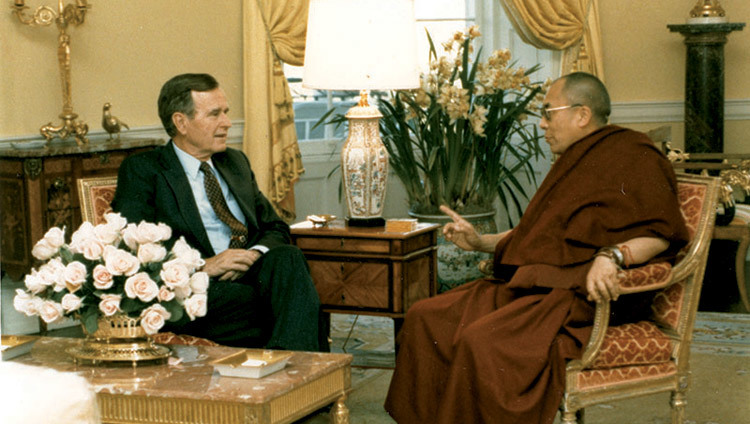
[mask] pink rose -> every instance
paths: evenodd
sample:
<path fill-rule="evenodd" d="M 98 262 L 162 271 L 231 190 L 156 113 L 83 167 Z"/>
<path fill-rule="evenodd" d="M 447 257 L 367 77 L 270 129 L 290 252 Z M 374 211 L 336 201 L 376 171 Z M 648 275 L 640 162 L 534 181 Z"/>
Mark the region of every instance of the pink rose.
<path fill-rule="evenodd" d="M 46 281 L 48 285 L 54 286 L 55 292 L 60 292 L 66 288 L 65 283 L 64 274 L 66 267 L 60 258 L 57 257 L 50 260 L 39 268 L 39 275 Z"/>
<path fill-rule="evenodd" d="M 72 312 L 79 309 L 82 303 L 82 299 L 74 294 L 70 293 L 65 295 L 64 295 L 61 301 L 62 308 L 67 312 Z"/>
<path fill-rule="evenodd" d="M 61 304 L 50 300 L 47 300 L 42 302 L 41 306 L 38 311 L 39 315 L 45 323 L 52 323 L 59 320 L 63 317 L 63 308 Z"/>
<path fill-rule="evenodd" d="M 192 293 L 192 291 L 189 285 L 185 285 L 184 287 L 178 287 L 174 288 L 174 292 L 176 297 L 180 300 L 183 300 L 189 297 Z"/>
<path fill-rule="evenodd" d="M 116 244 L 120 237 L 120 229 L 107 223 L 105 224 L 100 224 L 94 227 L 94 233 L 97 240 L 104 244 Z"/>
<path fill-rule="evenodd" d="M 153 243 L 157 243 L 164 240 L 168 240 L 171 236 L 171 230 L 166 224 L 156 224 L 143 221 L 138 224 L 135 235 L 135 238 L 138 244 Z"/>
<path fill-rule="evenodd" d="M 82 285 L 86 280 L 87 274 L 87 270 L 84 264 L 78 261 L 74 261 L 67 265 L 63 274 L 65 279 L 66 287 L 70 293 L 73 293 L 80 289 Z"/>
<path fill-rule="evenodd" d="M 145 264 L 146 263 L 157 262 L 161 261 L 166 257 L 167 253 L 166 248 L 160 244 L 154 243 L 147 243 L 139 245 L 137 252 L 137 256 L 140 262 Z"/>
<path fill-rule="evenodd" d="M 41 298 L 34 296 L 27 292 L 21 289 L 16 289 L 16 295 L 14 298 L 14 308 L 18 311 L 28 316 L 32 316 L 37 315 L 42 303 L 43 302 Z"/>
<path fill-rule="evenodd" d="M 99 308 L 101 312 L 105 314 L 105 316 L 111 316 L 120 311 L 121 311 L 120 306 L 121 299 L 121 295 L 107 294 L 101 295 L 101 300 L 99 304 Z"/>
<path fill-rule="evenodd" d="M 172 248 L 172 252 L 175 256 L 177 260 L 184 264 L 191 272 L 202 267 L 206 263 L 200 256 L 200 252 L 190 247 L 183 237 L 180 237 L 175 243 Z"/>
<path fill-rule="evenodd" d="M 140 272 L 128 278 L 125 282 L 125 289 L 126 295 L 130 298 L 137 298 L 144 302 L 150 302 L 158 295 L 159 289 L 156 283 L 149 276 L 146 272 Z"/>
<path fill-rule="evenodd" d="M 128 252 L 116 248 L 112 246 L 106 246 L 103 255 L 106 267 L 111 274 L 116 276 L 121 275 L 131 276 L 137 272 L 140 267 L 140 263 L 136 257 Z"/>
<path fill-rule="evenodd" d="M 52 227 L 47 232 L 42 239 L 36 243 L 32 250 L 32 255 L 39 260 L 47 260 L 56 254 L 64 243 L 64 230 L 57 227 Z"/>
<path fill-rule="evenodd" d="M 164 325 L 166 320 L 170 318 L 171 314 L 160 304 L 155 304 L 142 311 L 141 316 L 141 325 L 147 334 L 154 334 L 160 330 Z"/>
<path fill-rule="evenodd" d="M 171 260 L 163 264 L 162 270 L 160 273 L 161 280 L 169 287 L 173 289 L 180 287 L 186 287 L 189 283 L 190 273 L 186 266 L 177 260 Z"/>
<path fill-rule="evenodd" d="M 122 234 L 123 240 L 128 247 L 133 251 L 137 250 L 138 242 L 136 238 L 137 228 L 135 224 L 131 223 L 126 225 L 126 227 L 122 230 Z"/>
<path fill-rule="evenodd" d="M 207 293 L 208 288 L 209 284 L 209 277 L 207 273 L 203 272 L 197 272 L 190 277 L 190 286 L 193 293 L 199 294 L 203 294 Z"/>
<path fill-rule="evenodd" d="M 192 321 L 197 317 L 202 317 L 206 315 L 207 311 L 207 295 L 203 294 L 196 294 L 185 300 L 184 305 L 186 312 Z"/>
<path fill-rule="evenodd" d="M 84 222 L 72 236 L 70 246 L 71 252 L 83 254 L 86 259 L 93 260 L 98 260 L 102 255 L 104 248 L 104 243 L 97 237 L 95 228 L 90 222 Z"/>
<path fill-rule="evenodd" d="M 71 236 L 71 246 L 79 244 L 81 240 L 95 239 L 96 237 L 93 224 L 85 220 L 81 225 Z"/>
<path fill-rule="evenodd" d="M 127 224 L 127 220 L 118 213 L 111 212 L 104 214 L 105 221 L 108 225 L 116 229 L 117 231 L 121 231 Z"/>
<path fill-rule="evenodd" d="M 45 290 L 52 282 L 48 281 L 43 274 L 40 273 L 33 269 L 32 272 L 24 277 L 24 282 L 26 287 L 30 293 L 34 294 L 38 294 Z"/>
<path fill-rule="evenodd" d="M 175 298 L 175 293 L 167 287 L 162 285 L 159 289 L 159 291 L 158 298 L 160 302 L 166 302 L 170 301 Z"/>
<path fill-rule="evenodd" d="M 95 267 L 92 273 L 93 274 L 94 282 L 93 284 L 96 289 L 105 290 L 110 288 L 113 284 L 113 276 L 107 269 L 104 265 L 99 264 L 95 266 Z"/>

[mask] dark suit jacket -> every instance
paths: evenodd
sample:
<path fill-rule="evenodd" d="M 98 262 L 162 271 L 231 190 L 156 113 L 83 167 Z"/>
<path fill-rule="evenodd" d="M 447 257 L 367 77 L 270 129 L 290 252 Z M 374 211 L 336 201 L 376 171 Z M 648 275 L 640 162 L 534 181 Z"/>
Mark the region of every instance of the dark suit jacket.
<path fill-rule="evenodd" d="M 193 247 L 199 250 L 204 258 L 211 257 L 215 255 L 200 217 L 199 212 L 186 175 L 170 141 L 170 142 L 151 151 L 132 156 L 126 159 L 119 168 L 117 188 L 112 204 L 113 210 L 118 212 L 130 222 L 136 224 L 142 221 L 168 224 L 172 229 L 172 239 L 168 248 L 181 236 Z M 213 165 L 229 186 L 245 216 L 248 228 L 248 242 L 246 248 L 259 244 L 272 248 L 290 242 L 289 227 L 276 213 L 270 203 L 259 189 L 248 159 L 241 151 L 229 148 L 225 152 L 217 153 L 212 156 Z"/>

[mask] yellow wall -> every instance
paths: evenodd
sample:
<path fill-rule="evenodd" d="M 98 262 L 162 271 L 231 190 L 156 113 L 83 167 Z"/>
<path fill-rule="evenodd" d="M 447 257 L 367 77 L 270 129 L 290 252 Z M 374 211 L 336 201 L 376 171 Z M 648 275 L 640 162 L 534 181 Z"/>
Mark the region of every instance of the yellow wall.
<path fill-rule="evenodd" d="M 112 102 L 114 114 L 132 127 L 160 125 L 155 102 L 161 85 L 172 76 L 184 72 L 208 72 L 216 77 L 227 93 L 229 99 L 232 119 L 242 119 L 242 1 L 126 0 L 93 0 L 85 22 L 77 27 L 71 26 L 72 97 L 74 110 L 89 125 L 90 131 L 101 131 L 102 104 Z M 38 135 L 39 126 L 50 121 L 58 122 L 58 116 L 62 110 L 62 95 L 57 58 L 57 30 L 55 26 L 33 28 L 21 25 L 8 10 L 13 1 L 1 0 L 0 5 L 0 133 L 0 138 L 21 135 Z M 26 0 L 27 5 L 34 7 L 43 5 L 56 6 L 56 0 Z"/>
<path fill-rule="evenodd" d="M 691 8 L 697 3 L 692 0 L 637 0 L 621 1 L 599 0 L 604 56 L 605 77 L 613 102 L 666 101 L 684 101 L 686 47 L 681 34 L 668 31 L 667 24 L 684 24 Z M 741 31 L 731 32 L 724 48 L 725 64 L 725 99 L 750 100 L 750 28 L 746 27 Z M 750 120 L 730 120 L 725 122 L 725 152 L 750 152 Z M 722 0 L 721 4 L 727 13 L 729 22 L 743 22 L 750 25 L 750 2 L 743 0 Z M 677 145 L 682 145 L 684 130 L 682 122 L 672 122 L 674 139 Z M 637 129 L 649 129 L 661 125 L 657 123 L 628 125 Z"/>
<path fill-rule="evenodd" d="M 218 78 L 228 95 L 233 119 L 242 119 L 242 8 L 245 1 L 123 0 L 93 0 L 90 12 L 82 26 L 69 28 L 72 41 L 72 86 L 74 110 L 89 124 L 91 131 L 101 131 L 101 105 L 106 102 L 113 103 L 113 113 L 132 127 L 159 125 L 155 104 L 159 88 L 169 77 L 181 72 L 210 72 Z M 667 24 L 684 23 L 694 0 L 600 0 L 600 8 L 606 81 L 614 102 L 667 101 L 680 102 L 684 97 L 685 48 L 682 35 L 667 30 Z M 36 135 L 41 124 L 56 120 L 62 108 L 62 101 L 56 54 L 57 29 L 53 27 L 31 28 L 20 25 L 10 13 L 1 12 L 0 20 L 0 138 L 24 135 Z M 730 34 L 725 50 L 725 73 L 726 99 L 750 100 L 750 28 Z M 725 122 L 725 151 L 750 151 L 750 141 L 745 141 L 745 135 L 750 133 L 750 120 Z M 731 22 L 750 22 L 750 2 L 743 0 L 722 0 Z M 681 122 L 672 122 L 675 142 L 681 144 L 683 130 Z M 54 5 L 54 0 L 27 0 L 31 6 Z M 635 128 L 650 129 L 660 124 L 636 124 Z M 11 0 L 2 0 L 1 11 L 11 4 Z"/>

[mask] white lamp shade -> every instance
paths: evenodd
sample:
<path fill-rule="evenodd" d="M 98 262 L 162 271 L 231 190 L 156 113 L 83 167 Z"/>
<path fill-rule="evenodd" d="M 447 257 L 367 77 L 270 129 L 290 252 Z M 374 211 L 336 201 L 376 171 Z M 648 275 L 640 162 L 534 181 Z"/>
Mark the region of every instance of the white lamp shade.
<path fill-rule="evenodd" d="M 310 0 L 303 82 L 305 88 L 340 90 L 374 90 L 407 89 L 419 87 L 419 67 L 417 62 L 416 31 L 413 0 Z"/>

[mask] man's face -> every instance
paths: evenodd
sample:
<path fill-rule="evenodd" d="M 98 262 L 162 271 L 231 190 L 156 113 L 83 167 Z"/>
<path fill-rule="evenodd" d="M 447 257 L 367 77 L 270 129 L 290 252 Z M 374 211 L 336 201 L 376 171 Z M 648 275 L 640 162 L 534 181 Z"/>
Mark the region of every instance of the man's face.
<path fill-rule="evenodd" d="M 184 124 L 177 127 L 182 142 L 178 146 L 200 160 L 206 160 L 215 153 L 225 151 L 228 131 L 232 124 L 227 114 L 229 109 L 225 94 L 220 87 L 210 91 L 203 92 L 193 91 L 191 93 L 195 108 L 193 118 L 184 117 Z"/>
<path fill-rule="evenodd" d="M 568 106 L 573 106 L 555 110 L 548 111 L 549 118 L 542 117 L 539 125 L 545 132 L 545 139 L 549 144 L 552 153 L 561 154 L 571 145 L 580 139 L 582 134 L 576 123 L 580 106 L 578 105 L 570 105 L 562 93 L 562 89 L 564 85 L 564 81 L 560 80 L 551 85 L 545 97 L 543 105 L 547 110 Z"/>

